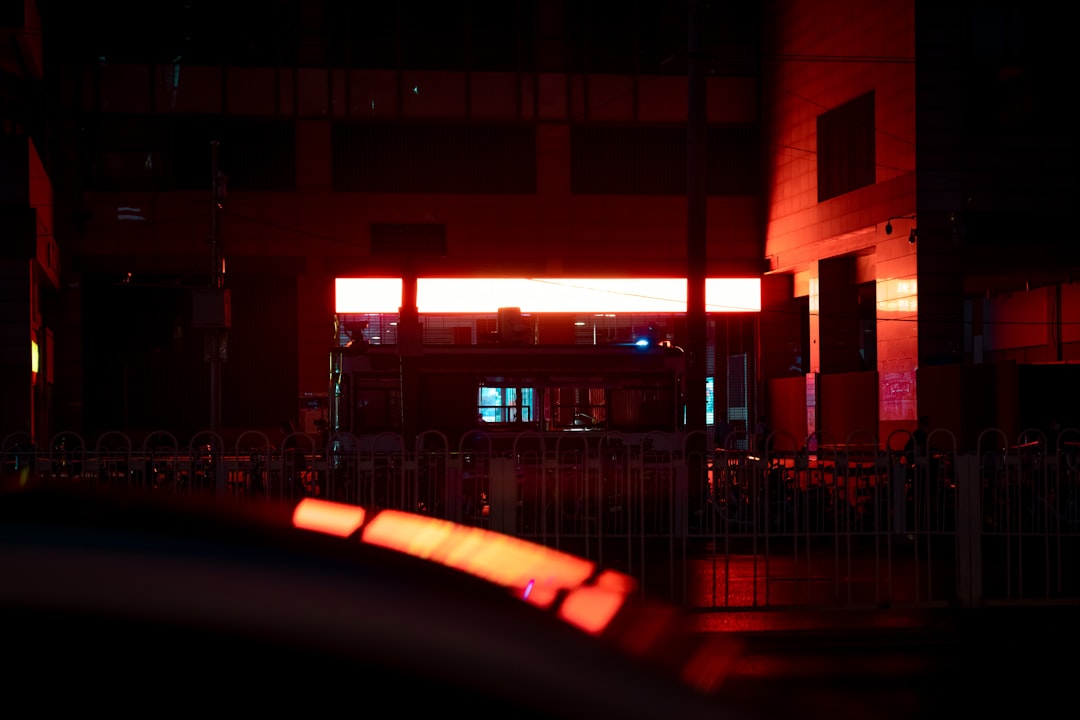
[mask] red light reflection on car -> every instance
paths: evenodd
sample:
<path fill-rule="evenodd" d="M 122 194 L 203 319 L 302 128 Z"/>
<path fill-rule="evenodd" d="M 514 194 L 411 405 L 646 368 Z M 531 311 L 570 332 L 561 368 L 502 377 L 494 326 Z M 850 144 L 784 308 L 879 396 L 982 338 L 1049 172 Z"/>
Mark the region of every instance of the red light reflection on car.
<path fill-rule="evenodd" d="M 360 531 L 360 539 L 364 542 L 385 547 L 443 564 L 474 575 L 511 590 L 526 601 L 545 609 L 554 608 L 560 618 L 593 634 L 602 633 L 635 589 L 637 583 L 632 577 L 611 571 L 598 572 L 597 566 L 590 561 L 540 545 L 492 531 L 394 510 L 368 514 L 363 508 L 306 497 L 296 507 L 292 520 L 296 527 L 346 537 Z"/>
<path fill-rule="evenodd" d="M 365 518 L 365 510 L 360 507 L 308 498 L 300 502 L 296 507 L 293 514 L 293 523 L 295 527 L 348 538 L 362 526 Z"/>

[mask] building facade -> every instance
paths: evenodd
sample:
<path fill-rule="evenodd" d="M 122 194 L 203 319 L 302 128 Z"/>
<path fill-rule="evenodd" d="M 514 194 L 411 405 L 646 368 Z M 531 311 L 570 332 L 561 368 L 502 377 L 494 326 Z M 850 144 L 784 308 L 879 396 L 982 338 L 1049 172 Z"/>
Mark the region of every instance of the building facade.
<path fill-rule="evenodd" d="M 778 431 L 842 442 L 859 430 L 885 437 L 925 414 L 965 435 L 987 424 L 1018 430 L 1036 414 L 1067 409 L 1023 408 L 1023 366 L 1080 360 L 1080 263 L 1060 224 L 1076 181 L 1069 172 L 1074 142 L 1063 126 L 1064 49 L 1036 9 L 939 8 L 924 2 L 833 3 L 826 14 L 810 0 L 721 6 L 679 3 L 433 3 L 419 11 L 327 0 L 313 3 L 167 3 L 150 10 L 130 1 L 42 11 L 50 159 L 57 241 L 64 252 L 48 332 L 55 337 L 55 373 L 47 432 L 170 428 L 182 436 L 218 423 L 227 428 L 273 427 L 298 415 L 298 399 L 326 392 L 336 278 L 513 277 L 756 277 L 762 279 L 761 313 L 688 313 L 667 319 L 672 342 L 697 349 L 718 393 L 730 392 L 729 359 L 744 363 L 746 423 L 764 415 Z M 4 413 L 4 430 L 22 428 L 26 411 Z M 570 326 L 576 318 L 551 316 L 547 327 Z"/>
<path fill-rule="evenodd" d="M 61 256 L 53 230 L 53 194 L 48 170 L 49 160 L 45 124 L 45 86 L 41 24 L 34 2 L 5 3 L 0 19 L 0 153 L 3 182 L 0 186 L 0 212 L 3 216 L 0 246 L 0 397 L 2 401 L 0 432 L 13 444 L 26 444 L 48 432 L 55 379 L 53 317 L 57 313 L 61 284 Z"/>
<path fill-rule="evenodd" d="M 876 418 L 882 439 L 922 415 L 955 432 L 971 448 L 986 426 L 1000 426 L 1009 436 L 1063 414 L 1078 424 L 1074 404 L 1058 393 L 1075 382 L 1080 303 L 1075 244 L 1063 239 L 1069 195 L 1076 184 L 1070 167 L 1076 142 L 1063 131 L 1060 89 L 1068 83 L 1067 43 L 1039 3 L 1021 6 L 974 3 L 886 2 L 866 9 L 857 3 L 832 3 L 824 14 L 816 2 L 774 2 L 764 17 L 762 90 L 767 153 L 765 255 L 771 271 L 791 278 L 794 297 L 805 298 L 810 327 L 807 399 L 809 426 L 838 443 Z M 796 398 L 802 381 L 793 379 L 789 392 L 776 394 Z M 793 399 L 795 417 L 805 410 Z M 873 408 L 859 399 L 873 396 Z"/>

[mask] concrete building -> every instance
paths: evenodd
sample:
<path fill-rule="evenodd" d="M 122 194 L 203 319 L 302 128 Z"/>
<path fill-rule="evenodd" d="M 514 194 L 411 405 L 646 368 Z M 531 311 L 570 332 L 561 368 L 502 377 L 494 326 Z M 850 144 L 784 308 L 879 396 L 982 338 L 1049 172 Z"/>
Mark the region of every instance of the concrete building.
<path fill-rule="evenodd" d="M 1035 2 L 1021 6 L 949 5 L 907 0 L 720 4 L 669 2 L 484 2 L 375 5 L 351 2 L 112 2 L 67 7 L 39 1 L 42 34 L 14 16 L 5 35 L 42 42 L 47 94 L 33 121 L 48 138 L 47 162 L 39 163 L 25 133 L 7 135 L 28 159 L 8 187 L 55 187 L 55 241 L 39 219 L 36 252 L 4 253 L 6 274 L 19 276 L 19 298 L 5 299 L 5 394 L 25 398 L 2 408 L 0 435 L 30 429 L 39 442 L 59 431 L 147 430 L 168 427 L 182 437 L 205 428 L 270 428 L 299 415 L 298 402 L 326 391 L 336 278 L 515 277 L 530 278 L 665 277 L 762 279 L 761 313 L 705 313 L 692 301 L 687 313 L 668 318 L 671 340 L 701 353 L 718 395 L 731 387 L 728 358 L 742 363 L 746 422 L 762 417 L 794 437 L 841 443 L 864 431 L 883 440 L 926 413 L 970 443 L 986 425 L 1014 433 L 1051 415 L 1080 424 L 1062 389 L 1080 355 L 1080 249 L 1064 232 L 1076 185 L 1065 92 L 1071 67 L 1062 27 Z M 10 190 L 8 204 L 24 220 L 40 194 Z M 549 337 L 572 338 L 573 316 L 544 317 Z M 6 43 L 4 77 L 14 77 L 22 45 Z M 32 343 L 49 358 L 31 374 Z M 20 106 L 6 94 L 5 118 Z"/>
<path fill-rule="evenodd" d="M 0 120 L 3 132 L 0 142 L 0 213 L 2 217 L 0 248 L 0 436 L 5 437 L 5 445 L 28 445 L 32 439 L 48 432 L 54 382 L 54 328 L 48 323 L 60 294 L 61 256 L 53 230 L 53 194 L 48 172 L 43 51 L 40 20 L 34 2 L 6 2 L 0 12 Z"/>

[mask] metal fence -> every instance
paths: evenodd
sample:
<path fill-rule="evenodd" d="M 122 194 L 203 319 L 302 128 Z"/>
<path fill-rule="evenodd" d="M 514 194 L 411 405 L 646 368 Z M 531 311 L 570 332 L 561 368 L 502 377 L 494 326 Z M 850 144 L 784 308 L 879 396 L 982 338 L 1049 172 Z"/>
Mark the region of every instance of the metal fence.
<path fill-rule="evenodd" d="M 988 428 L 974 451 L 959 451 L 950 433 L 933 430 L 927 449 L 913 453 L 889 449 L 904 444 L 893 437 L 880 445 L 871 435 L 839 444 L 772 436 L 761 453 L 735 447 L 695 452 L 693 434 L 629 439 L 619 434 L 567 433 L 553 438 L 532 432 L 497 437 L 477 430 L 453 446 L 439 431 L 421 433 L 413 450 L 405 451 L 400 435 L 332 436 L 324 448 L 316 436 L 296 433 L 277 446 L 262 432 L 245 432 L 229 447 L 214 433 L 201 432 L 183 443 L 167 432 L 153 432 L 136 445 L 124 432 L 105 432 L 91 444 L 75 433 L 60 433 L 43 446 L 17 434 L 4 438 L 0 458 L 6 481 L 20 483 L 79 483 L 112 490 L 242 497 L 254 502 L 279 502 L 314 496 L 375 509 L 394 508 L 488 528 L 568 551 L 638 577 L 644 594 L 700 609 L 874 607 L 1080 602 L 1080 434 L 1080 430 L 1066 429 L 1055 440 L 1027 433 L 1020 443 Z"/>

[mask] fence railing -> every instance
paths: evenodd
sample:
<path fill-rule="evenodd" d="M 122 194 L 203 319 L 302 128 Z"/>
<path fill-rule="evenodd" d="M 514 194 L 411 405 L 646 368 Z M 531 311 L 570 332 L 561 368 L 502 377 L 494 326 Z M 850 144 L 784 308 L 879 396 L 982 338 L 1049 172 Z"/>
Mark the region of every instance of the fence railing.
<path fill-rule="evenodd" d="M 244 432 L 229 447 L 214 433 L 204 432 L 182 442 L 167 432 L 152 433 L 137 444 L 121 431 L 106 432 L 90 443 L 75 433 L 60 433 L 42 447 L 19 435 L 4 437 L 0 462 L 6 481 L 22 483 L 79 483 L 108 490 L 237 497 L 256 502 L 285 502 L 315 496 L 374 509 L 393 508 L 485 527 L 578 554 L 637 577 L 644 593 L 705 609 L 847 606 L 909 606 L 1080 601 L 1080 519 L 1080 430 L 1066 430 L 1053 442 L 1027 433 L 1027 442 L 1013 442 L 989 428 L 973 452 L 960 452 L 948 433 L 932 432 L 925 449 L 904 452 L 890 439 L 880 447 L 873 438 L 830 445 L 810 436 L 797 450 L 775 450 L 795 443 L 768 442 L 763 453 L 725 448 L 694 450 L 693 435 L 628 443 L 619 434 L 503 435 L 497 447 L 484 432 L 453 446 L 437 431 L 420 434 L 413 450 L 404 451 L 401 437 L 389 433 L 365 439 L 338 433 L 324 445 L 316 436 L 296 433 L 277 445 L 259 431 Z"/>

